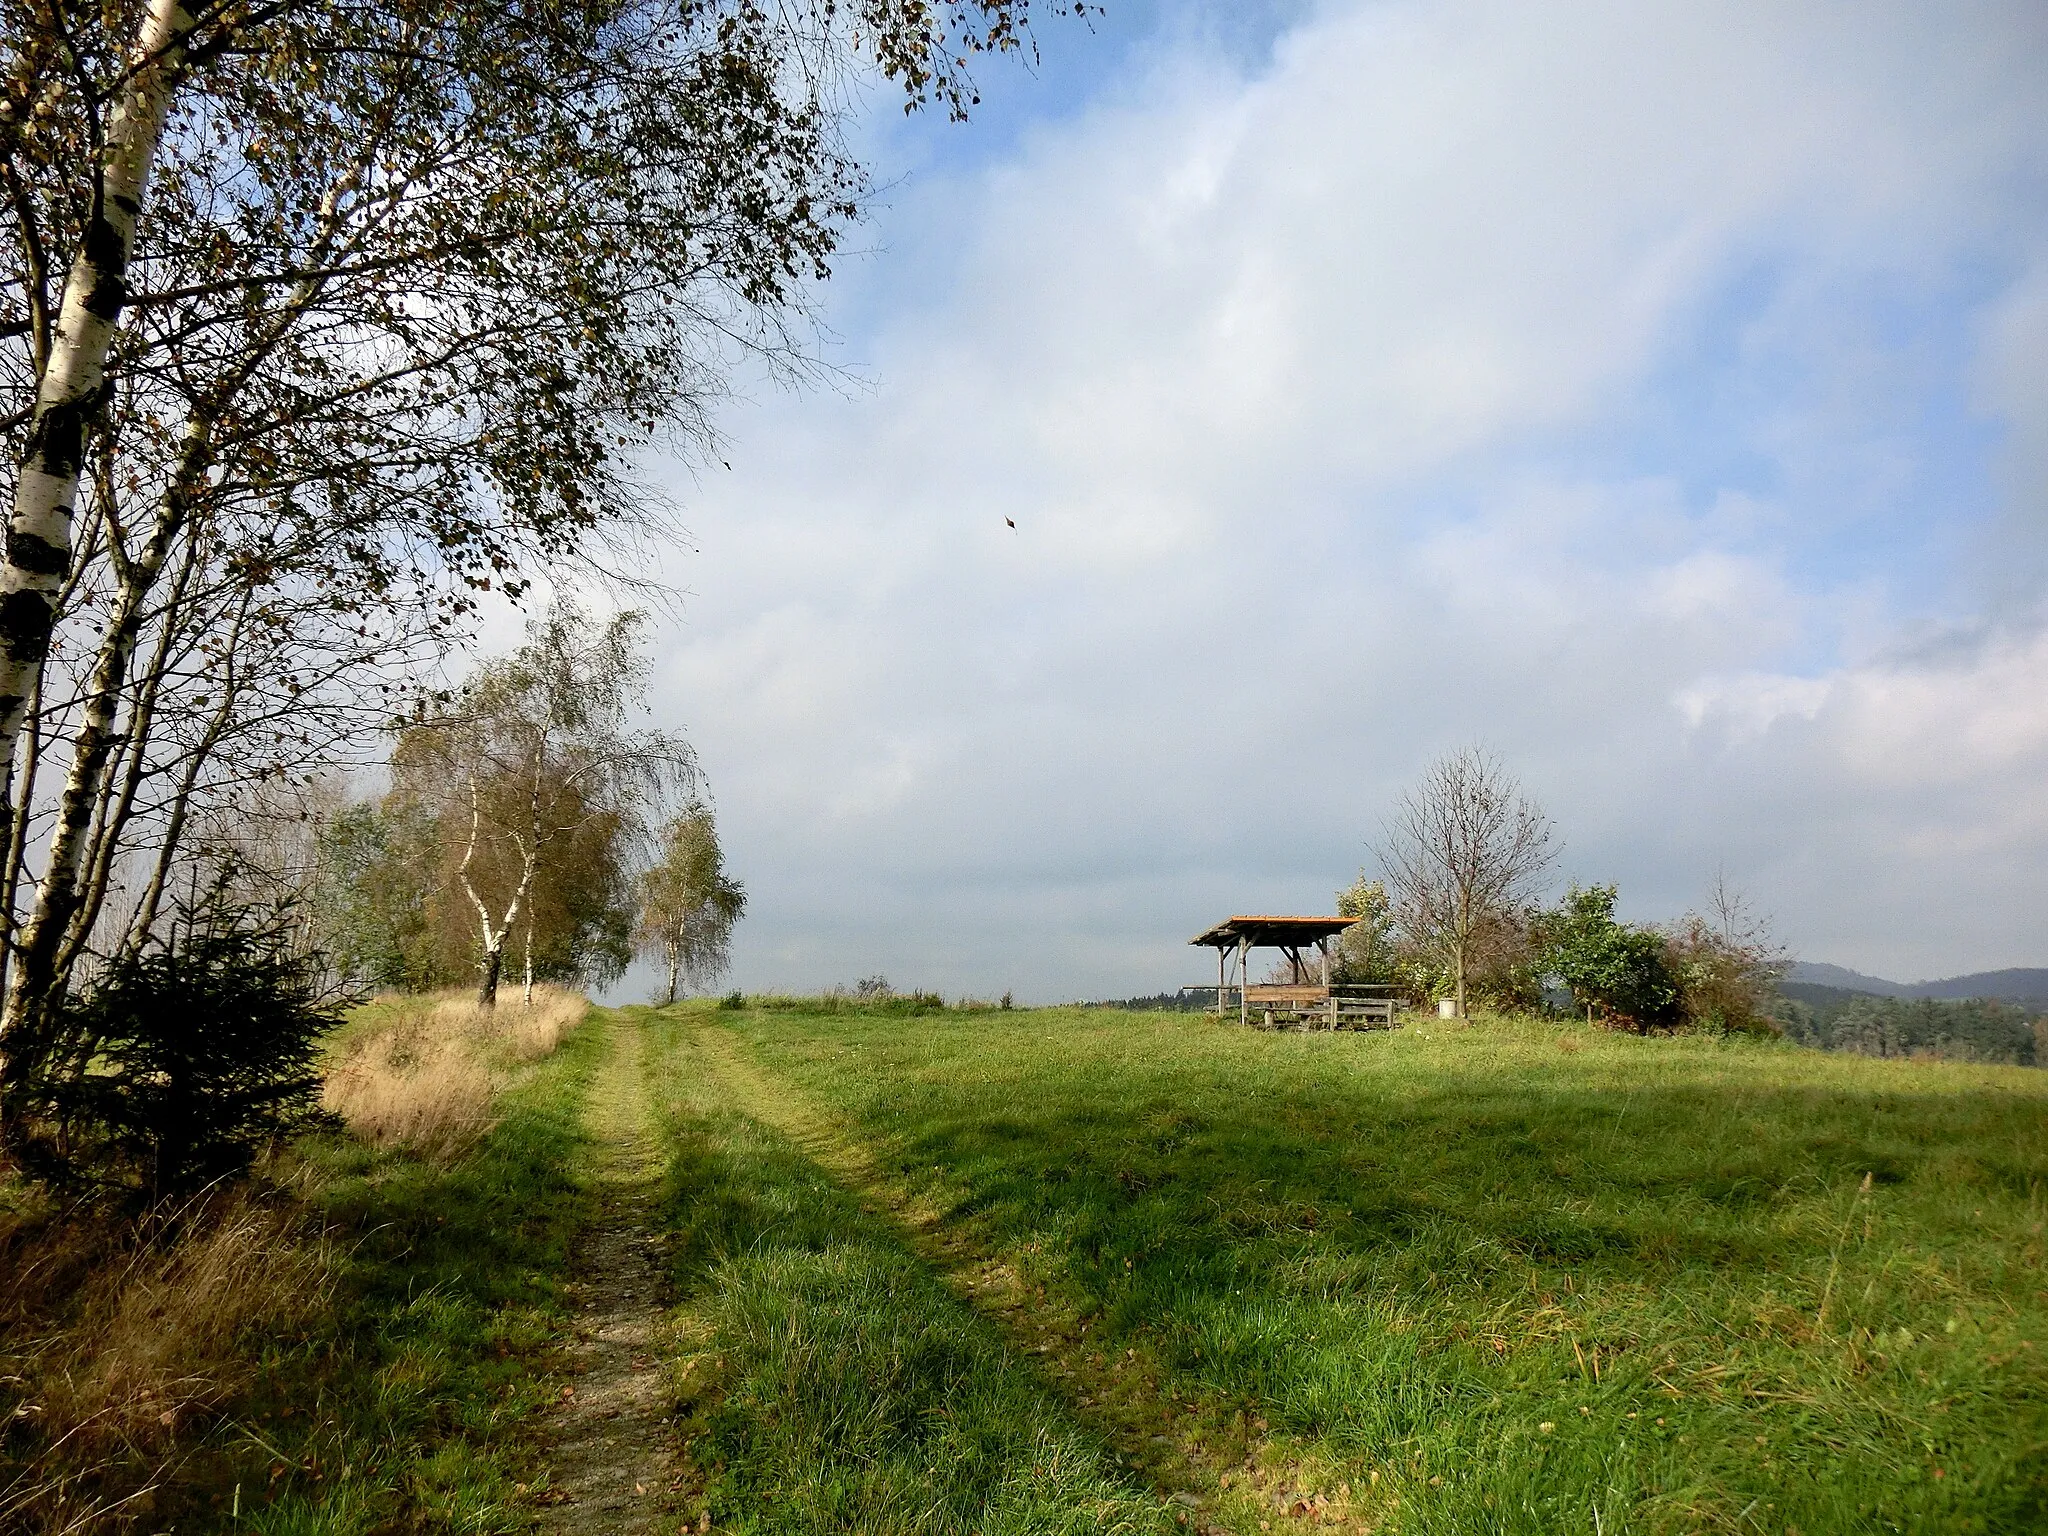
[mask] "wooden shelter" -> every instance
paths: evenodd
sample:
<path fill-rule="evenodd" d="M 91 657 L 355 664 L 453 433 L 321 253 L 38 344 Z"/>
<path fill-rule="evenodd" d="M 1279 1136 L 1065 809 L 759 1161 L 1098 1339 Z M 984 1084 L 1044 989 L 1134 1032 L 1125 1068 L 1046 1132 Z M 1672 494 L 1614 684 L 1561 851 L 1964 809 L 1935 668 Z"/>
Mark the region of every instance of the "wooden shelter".
<path fill-rule="evenodd" d="M 1396 1004 L 1393 987 L 1332 983 L 1331 940 L 1359 919 L 1339 916 L 1236 915 L 1190 939 L 1191 946 L 1216 948 L 1218 955 L 1217 1014 L 1221 1017 L 1229 990 L 1230 959 L 1235 955 L 1240 1023 L 1283 1024 L 1346 1028 L 1391 1027 Z M 1291 973 L 1289 982 L 1255 985 L 1248 982 L 1249 952 L 1259 948 L 1278 948 L 1287 958 Z"/>

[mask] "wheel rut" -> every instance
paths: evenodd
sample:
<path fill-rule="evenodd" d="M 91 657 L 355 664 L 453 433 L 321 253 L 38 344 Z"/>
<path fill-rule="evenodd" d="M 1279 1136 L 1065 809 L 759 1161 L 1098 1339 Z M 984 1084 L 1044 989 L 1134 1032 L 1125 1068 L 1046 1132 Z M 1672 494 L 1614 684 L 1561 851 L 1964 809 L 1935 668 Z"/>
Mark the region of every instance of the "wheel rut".
<path fill-rule="evenodd" d="M 1098 1434 L 1164 1498 L 1181 1507 L 1188 1528 L 1207 1536 L 1355 1528 L 1343 1509 L 1289 1491 L 1284 1476 L 1270 1479 L 1255 1464 L 1265 1421 L 1194 1403 L 1173 1401 L 1159 1374 L 1138 1350 L 1104 1352 L 1088 1339 L 1088 1327 L 1072 1309 L 1047 1300 L 1007 1259 L 976 1242 L 974 1234 L 889 1176 L 856 1132 L 786 1079 L 762 1066 L 733 1031 L 713 1025 L 693 1023 L 691 1034 L 703 1067 L 717 1075 L 740 1110 L 786 1137 L 870 1212 L 888 1220 L 902 1241 L 964 1302 L 997 1325 L 1015 1350 L 1035 1360 L 1045 1381 L 1068 1405 L 1075 1418 Z"/>
<path fill-rule="evenodd" d="M 671 1529 L 676 1462 L 662 1362 L 667 1349 L 662 1248 L 657 1217 L 664 1163 L 642 1080 L 642 1032 L 628 1020 L 598 1012 L 584 1027 L 607 1032 L 606 1058 L 591 1089 L 586 1122 L 594 1141 L 591 1172 L 601 1212 L 582 1242 L 568 1291 L 575 1313 L 575 1339 L 568 1352 L 569 1379 L 546 1428 L 540 1528 L 575 1536 L 630 1536 Z"/>

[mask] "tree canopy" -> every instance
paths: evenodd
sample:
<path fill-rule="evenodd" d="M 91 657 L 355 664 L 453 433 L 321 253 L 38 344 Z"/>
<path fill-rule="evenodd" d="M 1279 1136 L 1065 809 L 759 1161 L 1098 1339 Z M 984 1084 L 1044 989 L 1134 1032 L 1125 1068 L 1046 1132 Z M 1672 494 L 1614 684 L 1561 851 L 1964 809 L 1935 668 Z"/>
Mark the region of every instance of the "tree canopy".
<path fill-rule="evenodd" d="M 0 425 L 12 478 L 0 586 L 0 927 L 7 940 L 0 1079 L 39 1068 L 46 1015 L 84 954 L 134 953 L 152 932 L 199 807 L 228 805 L 268 779 L 309 776 L 362 749 L 429 656 L 465 633 L 483 593 L 520 593 L 590 562 L 631 573 L 619 551 L 666 515 L 638 478 L 635 455 L 654 442 L 705 452 L 709 407 L 742 357 L 806 368 L 804 309 L 868 190 L 844 133 L 863 71 L 895 82 L 905 103 L 963 115 L 974 103 L 971 61 L 1029 45 L 1030 0 L 619 0 L 0 0 L 0 162 L 10 260 L 0 270 Z M 144 852 L 139 899 L 109 902 L 133 851 Z"/>
<path fill-rule="evenodd" d="M 666 971 L 666 1002 L 675 1003 L 681 985 L 704 986 L 724 972 L 729 962 L 730 936 L 746 907 L 745 888 L 727 873 L 712 811 L 695 802 L 661 828 L 658 857 L 641 878 L 639 922 L 636 935 L 643 951 L 660 956 Z"/>

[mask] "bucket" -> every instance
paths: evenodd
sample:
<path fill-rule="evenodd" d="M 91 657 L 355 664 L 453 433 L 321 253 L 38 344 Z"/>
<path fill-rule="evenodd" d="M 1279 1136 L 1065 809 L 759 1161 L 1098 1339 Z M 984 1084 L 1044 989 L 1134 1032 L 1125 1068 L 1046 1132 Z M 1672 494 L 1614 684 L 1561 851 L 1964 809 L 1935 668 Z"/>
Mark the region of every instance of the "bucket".
<path fill-rule="evenodd" d="M 1457 1005 L 1455 999 L 1448 998 L 1437 1001 L 1437 1016 L 1441 1019 L 1453 1019 L 1457 1017 Z"/>

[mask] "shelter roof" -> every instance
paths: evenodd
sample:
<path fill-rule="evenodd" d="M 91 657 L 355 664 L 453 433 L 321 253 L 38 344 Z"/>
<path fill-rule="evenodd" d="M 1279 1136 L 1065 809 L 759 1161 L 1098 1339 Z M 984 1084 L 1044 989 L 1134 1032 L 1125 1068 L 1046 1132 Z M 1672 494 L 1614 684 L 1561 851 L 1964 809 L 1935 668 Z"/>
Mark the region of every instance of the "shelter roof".
<path fill-rule="evenodd" d="M 1210 928 L 1189 941 L 1194 946 L 1234 948 L 1241 942 L 1251 947 L 1269 947 L 1298 948 L 1342 931 L 1359 919 L 1351 917 L 1333 916 L 1236 915 Z"/>

